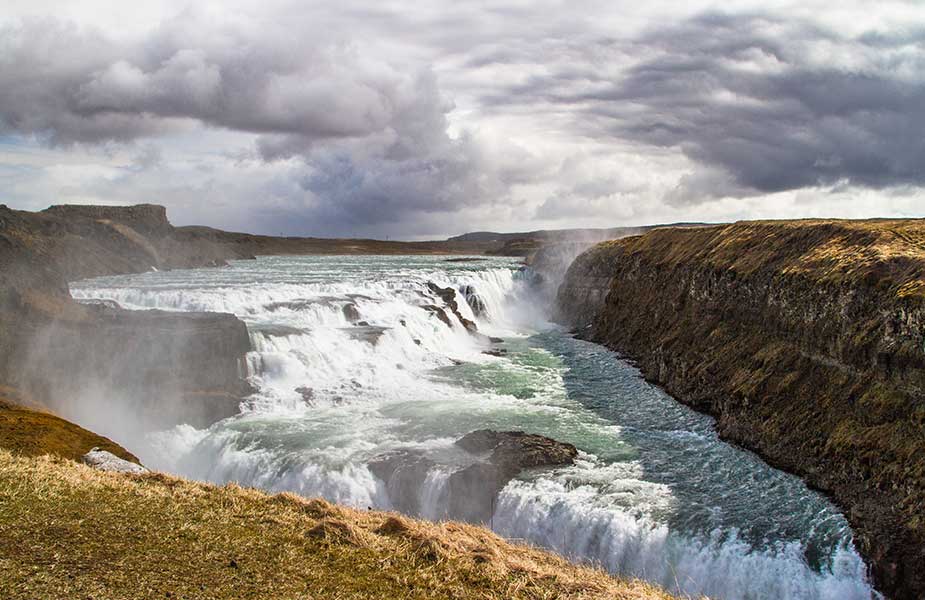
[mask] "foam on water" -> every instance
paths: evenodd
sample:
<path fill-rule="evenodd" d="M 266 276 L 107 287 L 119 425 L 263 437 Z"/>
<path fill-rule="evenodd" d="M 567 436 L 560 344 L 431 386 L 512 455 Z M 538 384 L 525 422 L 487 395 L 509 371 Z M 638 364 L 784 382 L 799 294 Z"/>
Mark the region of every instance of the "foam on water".
<path fill-rule="evenodd" d="M 242 414 L 201 431 L 186 425 L 148 435 L 148 446 L 137 450 L 150 466 L 213 482 L 235 481 L 273 491 L 291 491 L 360 507 L 393 508 L 396 502 L 369 464 L 396 450 L 426 456 L 433 465 L 409 493 L 420 516 L 439 520 L 448 513 L 448 476 L 475 459 L 454 446 L 454 440 L 475 429 L 525 430 L 576 444 L 583 451 L 575 466 L 524 474 L 500 492 L 490 525 L 503 535 L 541 545 L 576 560 L 598 564 L 613 572 L 642 577 L 684 594 L 733 599 L 864 599 L 872 597 L 864 563 L 853 549 L 850 529 L 839 511 L 797 479 L 772 469 L 752 455 L 718 441 L 709 418 L 688 410 L 642 380 L 636 371 L 607 350 L 573 339 L 552 327 L 515 262 L 504 258 L 475 263 L 448 263 L 439 257 L 279 257 L 237 262 L 225 269 L 168 272 L 105 278 L 74 285 L 75 298 L 111 298 L 127 308 L 233 312 L 248 323 L 253 349 L 248 358 L 250 377 L 258 392 L 244 403 Z M 461 317 L 477 322 L 481 333 L 504 338 L 500 357 L 483 353 L 499 346 L 469 332 L 427 283 L 452 288 Z M 484 304 L 484 315 L 476 318 L 461 291 L 472 286 Z M 364 325 L 351 322 L 346 305 L 354 307 Z M 442 309 L 452 325 L 447 326 L 432 307 Z"/>

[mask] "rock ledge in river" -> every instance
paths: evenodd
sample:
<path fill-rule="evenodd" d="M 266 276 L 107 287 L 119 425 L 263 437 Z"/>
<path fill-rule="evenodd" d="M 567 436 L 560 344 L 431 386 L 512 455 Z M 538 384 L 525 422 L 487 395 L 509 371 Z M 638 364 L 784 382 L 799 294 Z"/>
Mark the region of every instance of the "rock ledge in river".
<path fill-rule="evenodd" d="M 478 455 L 490 453 L 485 461 L 480 461 L 452 474 L 448 480 L 449 502 L 449 514 L 454 518 L 476 523 L 485 523 L 490 521 L 493 511 L 494 500 L 502 489 L 525 469 L 570 465 L 578 455 L 577 448 L 573 445 L 542 436 L 519 431 L 499 432 L 485 429 L 472 432 L 456 441 L 456 445 L 471 454 Z"/>

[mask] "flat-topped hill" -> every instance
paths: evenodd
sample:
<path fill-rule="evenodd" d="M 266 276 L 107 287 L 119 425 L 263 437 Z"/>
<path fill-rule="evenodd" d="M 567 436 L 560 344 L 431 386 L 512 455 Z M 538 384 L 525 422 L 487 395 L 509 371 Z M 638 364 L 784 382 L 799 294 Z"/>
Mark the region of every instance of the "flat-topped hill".
<path fill-rule="evenodd" d="M 722 226 L 675 229 L 656 229 L 647 235 L 607 242 L 601 246 L 622 253 L 645 253 L 667 267 L 691 262 L 748 273 L 765 270 L 785 274 L 796 274 L 829 283 L 862 283 L 864 279 L 883 288 L 891 288 L 899 295 L 925 295 L 925 219 L 879 220 L 832 220 L 748 221 Z"/>

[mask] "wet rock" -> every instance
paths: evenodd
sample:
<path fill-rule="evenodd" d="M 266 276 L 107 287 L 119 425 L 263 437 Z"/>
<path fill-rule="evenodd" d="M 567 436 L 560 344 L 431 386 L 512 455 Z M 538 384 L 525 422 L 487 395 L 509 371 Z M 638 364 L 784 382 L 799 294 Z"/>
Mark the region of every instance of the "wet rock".
<path fill-rule="evenodd" d="M 122 459 L 107 451 L 95 447 L 81 458 L 81 462 L 96 469 L 104 471 L 115 472 L 139 474 L 148 472 L 148 469 L 138 464 Z"/>
<path fill-rule="evenodd" d="M 487 307 L 483 300 L 478 294 L 475 287 L 472 285 L 465 285 L 461 290 L 462 293 L 473 313 L 477 317 L 483 317 L 487 312 Z"/>
<path fill-rule="evenodd" d="M 452 322 L 444 309 L 440 307 L 433 305 L 426 305 L 421 308 L 433 314 L 442 322 L 448 326 L 446 327 L 452 327 Z"/>
<path fill-rule="evenodd" d="M 477 325 L 472 321 L 466 318 L 460 313 L 458 304 L 456 300 L 456 291 L 452 288 L 443 288 L 432 282 L 428 282 L 427 285 L 429 290 L 443 301 L 447 307 L 457 318 L 467 331 L 471 333 L 476 333 L 478 329 Z M 446 322 L 450 323 L 447 317 Z"/>
<path fill-rule="evenodd" d="M 250 325 L 249 328 L 252 332 L 257 332 L 268 336 L 277 337 L 285 337 L 304 334 L 309 330 L 306 329 L 277 324 L 262 324 L 258 325 Z"/>
<path fill-rule="evenodd" d="M 572 464 L 579 453 L 574 445 L 536 434 L 529 434 L 522 431 L 497 432 L 493 430 L 484 429 L 472 432 L 457 441 L 456 445 L 472 454 L 482 454 L 490 452 L 488 460 L 493 464 L 514 467 L 519 470 L 531 468 Z"/>
<path fill-rule="evenodd" d="M 77 299 L 78 303 L 90 306 L 99 306 L 111 309 L 121 309 L 122 307 L 117 301 L 108 299 Z"/>
<path fill-rule="evenodd" d="M 310 405 L 314 405 L 315 395 L 314 391 L 312 388 L 305 386 L 301 386 L 294 389 L 295 392 L 299 393 L 302 399 L 306 404 Z"/>
<path fill-rule="evenodd" d="M 508 483 L 525 469 L 568 465 L 573 463 L 578 453 L 575 446 L 542 436 L 519 431 L 501 432 L 490 430 L 477 430 L 456 441 L 457 446 L 472 454 L 487 457 L 451 475 L 448 481 L 448 513 L 453 518 L 475 523 L 485 523 L 490 520 L 497 495 Z"/>
<path fill-rule="evenodd" d="M 281 301 L 264 304 L 264 309 L 271 312 L 276 312 L 283 309 L 294 311 L 300 311 L 316 305 L 330 306 L 338 302 L 342 302 L 344 298 L 333 296 L 320 296 L 312 298 L 303 298 L 286 301 Z"/>
<path fill-rule="evenodd" d="M 361 319 L 360 313 L 357 307 L 354 303 L 348 303 L 343 306 L 342 309 L 343 314 L 346 320 L 351 323 L 355 323 Z"/>
<path fill-rule="evenodd" d="M 420 491 L 423 487 L 429 471 L 435 467 L 435 463 L 418 451 L 410 450 L 399 450 L 379 457 L 368 465 L 371 472 L 377 477 L 386 483 L 389 499 L 393 506 L 401 512 L 410 515 L 417 515 L 421 514 L 420 497 Z"/>
<path fill-rule="evenodd" d="M 447 479 L 444 496 L 436 500 L 445 510 L 443 517 L 475 523 L 489 522 L 497 495 L 509 481 L 526 469 L 572 464 L 578 452 L 574 446 L 541 436 L 516 431 L 502 432 L 479 430 L 466 435 L 455 443 L 456 450 L 450 452 L 450 464 L 460 465 Z M 405 514 L 418 515 L 422 514 L 421 493 L 431 472 L 438 467 L 438 463 L 421 451 L 414 449 L 401 449 L 379 456 L 368 464 L 370 471 L 385 483 L 391 505 Z"/>
<path fill-rule="evenodd" d="M 497 357 L 502 357 L 507 355 L 508 351 L 505 349 L 493 349 L 491 350 L 487 350 L 482 352 L 482 354 Z"/>
<path fill-rule="evenodd" d="M 373 345 L 377 344 L 384 333 L 386 331 L 391 328 L 378 326 L 361 326 L 357 326 L 348 328 L 341 328 L 341 330 L 347 333 L 351 338 L 369 343 Z"/>

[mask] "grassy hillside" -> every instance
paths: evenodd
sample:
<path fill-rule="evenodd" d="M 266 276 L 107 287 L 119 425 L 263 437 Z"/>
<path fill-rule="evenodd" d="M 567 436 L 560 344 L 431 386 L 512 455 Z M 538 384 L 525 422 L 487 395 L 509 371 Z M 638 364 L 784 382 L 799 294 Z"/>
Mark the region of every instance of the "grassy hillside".
<path fill-rule="evenodd" d="M 131 476 L 99 472 L 64 459 L 50 457 L 26 458 L 0 450 L 0 585 L 5 598 L 47 598 L 138 599 L 142 598 L 235 599 L 343 599 L 466 598 L 500 599 L 605 598 L 616 600 L 669 599 L 668 595 L 642 582 L 616 580 L 599 571 L 578 567 L 548 553 L 507 543 L 485 529 L 454 523 L 436 524 L 402 518 L 393 514 L 352 510 L 289 494 L 271 495 L 233 485 L 218 487 L 155 474 Z"/>
<path fill-rule="evenodd" d="M 20 404 L 23 400 L 14 389 L 0 386 L 0 448 L 25 456 L 53 455 L 59 457 L 77 460 L 96 446 L 132 462 L 139 462 L 136 457 L 114 442 L 38 408 L 29 408 Z"/>

